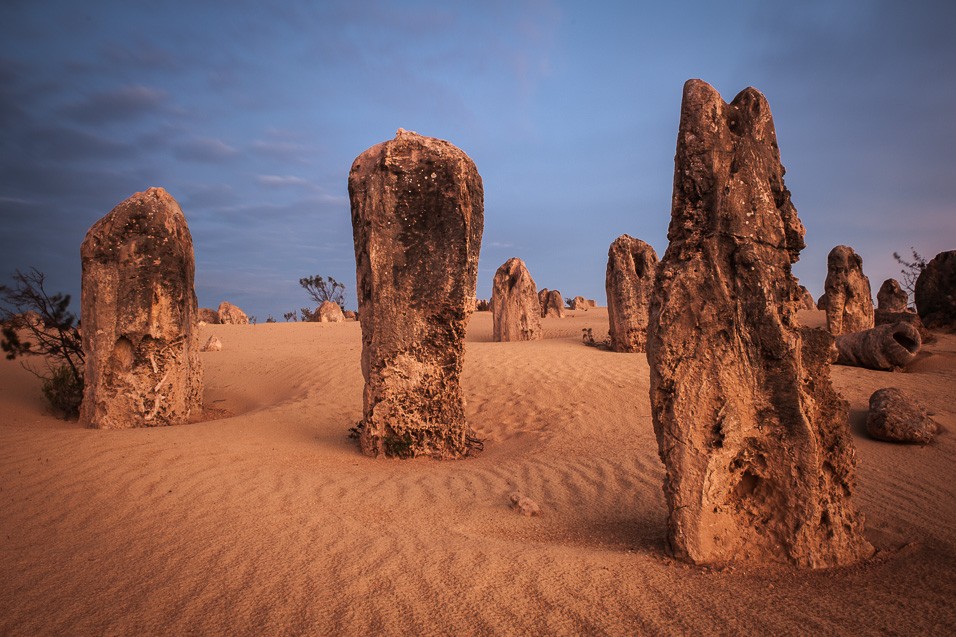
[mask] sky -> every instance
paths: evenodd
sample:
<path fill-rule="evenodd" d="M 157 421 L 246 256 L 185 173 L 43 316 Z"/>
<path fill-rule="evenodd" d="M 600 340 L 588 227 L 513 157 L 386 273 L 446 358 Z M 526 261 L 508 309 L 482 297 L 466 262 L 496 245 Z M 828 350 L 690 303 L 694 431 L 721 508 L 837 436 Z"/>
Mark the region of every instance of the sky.
<path fill-rule="evenodd" d="M 727 102 L 749 85 L 763 92 L 771 105 L 788 188 L 807 232 L 806 247 L 793 271 L 816 297 L 822 293 L 828 251 L 842 243 L 860 252 L 875 295 L 883 279 L 900 275 L 891 253 L 915 249 L 927 258 L 956 246 L 956 37 L 956 2 L 938 1 L 577 2 L 552 0 L 418 1 L 107 1 L 2 0 L 0 9 L 0 278 L 34 266 L 47 274 L 48 289 L 72 294 L 78 312 L 81 275 L 79 247 L 89 227 L 131 194 L 160 185 L 181 204 L 194 241 L 198 304 L 214 308 L 227 299 L 263 321 L 312 304 L 297 280 L 310 275 L 332 276 L 346 285 L 346 307 L 355 309 L 355 265 L 347 186 L 347 174 L 356 156 L 403 128 L 450 141 L 472 157 L 484 182 L 485 212 L 477 295 L 488 299 L 495 270 L 513 255 L 523 258 L 538 286 L 603 301 L 608 245 L 625 232 L 649 243 L 663 257 L 669 220 L 680 98 L 685 80 L 699 77 L 717 88 Z"/>

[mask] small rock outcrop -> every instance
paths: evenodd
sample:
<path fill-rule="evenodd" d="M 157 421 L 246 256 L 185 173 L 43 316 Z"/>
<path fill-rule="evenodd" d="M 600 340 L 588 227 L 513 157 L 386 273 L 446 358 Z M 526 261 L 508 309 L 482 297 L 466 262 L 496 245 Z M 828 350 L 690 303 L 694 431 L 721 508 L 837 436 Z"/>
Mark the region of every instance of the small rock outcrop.
<path fill-rule="evenodd" d="M 863 260 L 850 246 L 838 245 L 832 249 L 828 256 L 828 272 L 825 282 L 827 329 L 835 336 L 866 330 L 874 327 L 874 311 L 869 280 L 863 273 Z"/>
<path fill-rule="evenodd" d="M 902 289 L 899 283 L 896 279 L 890 278 L 883 282 L 877 294 L 877 309 L 886 312 L 904 312 L 907 310 L 908 300 L 907 294 Z"/>
<path fill-rule="evenodd" d="M 814 301 L 813 297 L 809 290 L 804 286 L 800 284 L 798 291 L 797 308 L 804 310 L 813 310 L 817 309 L 817 305 Z"/>
<path fill-rule="evenodd" d="M 759 91 L 748 87 L 728 105 L 712 87 L 697 79 L 685 83 L 678 136 L 668 249 L 658 265 L 650 309 L 648 343 L 652 416 L 665 475 L 664 491 L 669 509 L 667 542 L 675 556 L 697 563 L 780 562 L 810 567 L 825 567 L 854 562 L 874 552 L 863 535 L 863 522 L 851 503 L 855 455 L 849 430 L 848 405 L 831 387 L 829 369 L 833 338 L 824 330 L 797 327 L 794 303 L 798 288 L 790 269 L 804 246 L 804 230 L 785 186 L 769 104 Z"/>
<path fill-rule="evenodd" d="M 202 346 L 201 351 L 204 352 L 215 352 L 222 351 L 223 347 L 221 340 L 215 336 L 210 336 L 206 343 Z"/>
<path fill-rule="evenodd" d="M 917 279 L 914 290 L 916 309 L 925 326 L 931 329 L 946 328 L 951 329 L 956 327 L 956 250 L 939 253 L 930 260 Z"/>
<path fill-rule="evenodd" d="M 493 340 L 497 342 L 524 341 L 536 340 L 542 338 L 540 303 L 538 297 L 535 283 L 523 261 L 516 257 L 508 260 L 497 270 L 493 280 L 492 296 L 490 304 L 493 317 Z"/>
<path fill-rule="evenodd" d="M 539 301 L 541 308 L 541 318 L 564 318 L 564 301 L 560 291 L 545 288 L 538 292 Z"/>
<path fill-rule="evenodd" d="M 918 329 L 909 322 L 897 322 L 899 323 L 881 325 L 871 329 L 837 336 L 834 341 L 838 352 L 837 364 L 881 370 L 893 370 L 903 368 L 914 359 L 921 348 L 922 340 Z"/>
<path fill-rule="evenodd" d="M 919 402 L 903 393 L 900 389 L 891 387 L 878 390 L 872 394 L 869 400 L 869 409 L 866 421 L 866 428 L 869 435 L 876 439 L 891 442 L 926 444 L 932 442 L 938 431 L 938 425 L 927 413 L 925 409 Z"/>
<path fill-rule="evenodd" d="M 342 322 L 345 320 L 345 316 L 341 308 L 338 303 L 328 300 L 326 300 L 318 307 L 315 313 L 318 322 Z"/>
<path fill-rule="evenodd" d="M 85 386 L 79 421 L 88 426 L 113 429 L 186 423 L 202 411 L 203 382 L 198 339 L 198 309 L 194 286 L 194 248 L 186 220 L 178 203 L 161 187 L 132 195 L 92 226 L 81 245 L 82 275 L 82 338 L 85 355 Z"/>
<path fill-rule="evenodd" d="M 215 310 L 208 308 L 198 308 L 198 315 L 199 321 L 208 324 L 219 324 L 220 322 L 219 313 Z"/>
<path fill-rule="evenodd" d="M 354 160 L 348 180 L 356 261 L 357 293 L 362 334 L 362 372 L 365 380 L 363 418 L 357 427 L 361 451 L 370 456 L 458 458 L 481 448 L 466 420 L 460 381 L 465 330 L 476 291 L 478 261 L 483 227 L 483 184 L 474 163 L 464 152 L 448 142 L 399 129 L 394 139 L 371 147 Z"/>
<path fill-rule="evenodd" d="M 818 298 L 816 305 L 816 310 L 827 310 L 827 296 L 825 292 Z"/>
<path fill-rule="evenodd" d="M 649 303 L 658 259 L 653 247 L 641 240 L 625 234 L 617 238 L 609 247 L 606 271 L 606 284 L 610 347 L 615 352 L 645 352 Z"/>
<path fill-rule="evenodd" d="M 528 517 L 535 516 L 539 516 L 541 512 L 540 507 L 535 501 L 519 492 L 513 492 L 509 498 L 513 509 L 520 514 Z"/>
<path fill-rule="evenodd" d="M 570 306 L 570 309 L 575 310 L 587 311 L 591 306 L 583 296 L 577 296 L 572 299 Z"/>
<path fill-rule="evenodd" d="M 238 307 L 224 300 L 219 306 L 218 311 L 219 323 L 224 324 L 244 325 L 249 323 L 249 319 L 245 312 Z"/>

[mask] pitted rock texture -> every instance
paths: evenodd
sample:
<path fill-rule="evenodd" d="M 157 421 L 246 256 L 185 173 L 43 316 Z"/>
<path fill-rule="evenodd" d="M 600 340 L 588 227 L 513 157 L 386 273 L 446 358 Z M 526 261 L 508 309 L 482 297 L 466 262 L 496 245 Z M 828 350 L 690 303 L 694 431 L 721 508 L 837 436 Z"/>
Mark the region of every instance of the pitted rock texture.
<path fill-rule="evenodd" d="M 817 305 L 814 300 L 809 290 L 804 285 L 800 285 L 798 289 L 797 309 L 812 310 L 817 309 Z"/>
<path fill-rule="evenodd" d="M 877 309 L 886 312 L 904 312 L 907 310 L 908 300 L 907 294 L 902 289 L 899 283 L 896 279 L 890 278 L 883 282 L 877 294 Z"/>
<path fill-rule="evenodd" d="M 609 247 L 606 271 L 606 285 L 610 347 L 615 352 L 645 352 L 649 303 L 658 259 L 653 247 L 641 240 L 625 234 L 617 238 Z"/>
<path fill-rule="evenodd" d="M 342 322 L 345 320 L 345 316 L 341 308 L 338 303 L 326 299 L 316 310 L 315 315 L 319 322 Z"/>
<path fill-rule="evenodd" d="M 213 335 L 208 339 L 201 349 L 202 352 L 215 352 L 222 351 L 223 347 L 221 340 L 217 337 Z"/>
<path fill-rule="evenodd" d="M 219 314 L 217 311 L 209 308 L 198 308 L 198 317 L 199 321 L 209 324 L 220 324 Z"/>
<path fill-rule="evenodd" d="M 770 109 L 764 95 L 750 87 L 727 105 L 712 87 L 697 79 L 685 83 L 677 146 L 669 246 L 658 267 L 650 310 L 648 351 L 652 413 L 660 454 L 666 469 L 664 490 L 668 506 L 668 543 L 675 556 L 697 563 L 781 562 L 816 568 L 850 563 L 873 553 L 863 534 L 863 521 L 850 505 L 855 457 L 848 426 L 848 404 L 833 390 L 828 374 L 833 339 L 826 331 L 795 327 L 795 300 L 798 289 L 790 268 L 804 246 L 804 230 L 785 186 Z"/>
<path fill-rule="evenodd" d="M 875 439 L 891 442 L 927 444 L 933 441 L 939 429 L 938 425 L 927 413 L 925 409 L 920 403 L 897 388 L 890 387 L 878 390 L 872 394 L 869 400 L 869 409 L 866 421 L 866 428 L 869 435 Z"/>
<path fill-rule="evenodd" d="M 564 301 L 560 291 L 545 288 L 538 292 L 539 301 L 541 308 L 541 318 L 564 318 Z"/>
<path fill-rule="evenodd" d="M 448 142 L 399 129 L 394 139 L 371 147 L 355 159 L 348 178 L 356 261 L 357 293 L 362 334 L 362 372 L 365 380 L 363 418 L 358 428 L 360 447 L 365 455 L 401 457 L 424 455 L 440 458 L 460 458 L 481 445 L 466 422 L 460 381 L 463 355 L 463 340 L 476 289 L 477 271 L 483 224 L 483 183 L 474 164 L 466 154 Z"/>
<path fill-rule="evenodd" d="M 582 296 L 577 296 L 572 299 L 572 301 L 570 305 L 570 309 L 574 310 L 578 310 L 587 311 L 591 306 L 586 299 Z"/>
<path fill-rule="evenodd" d="M 902 322 L 880 325 L 868 330 L 836 336 L 835 342 L 838 353 L 836 364 L 882 370 L 896 370 L 904 367 L 914 359 L 920 350 L 922 341 L 919 331 L 912 323 Z"/>
<path fill-rule="evenodd" d="M 222 301 L 218 308 L 219 323 L 224 324 L 232 324 L 241 325 L 248 324 L 249 320 L 247 314 L 237 306 L 227 301 Z"/>
<path fill-rule="evenodd" d="M 497 342 L 524 341 L 537 340 L 542 338 L 540 302 L 537 295 L 535 283 L 523 261 L 519 258 L 514 257 L 505 262 L 496 272 L 493 281 L 492 295 L 490 303 L 493 320 L 493 340 Z"/>
<path fill-rule="evenodd" d="M 825 283 L 827 328 L 834 336 L 866 330 L 874 327 L 874 311 L 869 280 L 863 273 L 863 260 L 851 247 L 840 245 L 833 248 L 828 255 L 828 271 Z"/>
<path fill-rule="evenodd" d="M 163 188 L 151 188 L 122 202 L 90 228 L 81 246 L 82 272 L 82 337 L 85 356 L 85 388 L 79 421 L 88 426 L 114 429 L 184 423 L 201 414 L 203 385 L 198 338 L 198 310 L 194 287 L 194 256 L 191 236 L 179 205 Z"/>
<path fill-rule="evenodd" d="M 956 328 L 956 250 L 939 253 L 928 262 L 915 283 L 914 297 L 918 314 L 927 328 Z"/>

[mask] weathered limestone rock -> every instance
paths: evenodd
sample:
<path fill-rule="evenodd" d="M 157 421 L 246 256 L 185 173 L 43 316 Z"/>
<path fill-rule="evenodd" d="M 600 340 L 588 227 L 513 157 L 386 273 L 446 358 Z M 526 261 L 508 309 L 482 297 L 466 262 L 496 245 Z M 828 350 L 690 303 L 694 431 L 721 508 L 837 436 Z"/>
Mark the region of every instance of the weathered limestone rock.
<path fill-rule="evenodd" d="M 585 298 L 581 296 L 577 296 L 572 299 L 570 309 L 574 310 L 578 310 L 587 311 L 590 307 L 590 306 Z"/>
<path fill-rule="evenodd" d="M 344 314 L 339 304 L 329 300 L 325 300 L 316 310 L 315 315 L 317 318 L 318 322 L 343 322 L 345 318 Z"/>
<path fill-rule="evenodd" d="M 510 499 L 513 509 L 520 514 L 528 517 L 540 515 L 541 512 L 540 507 L 535 501 L 519 492 L 514 492 L 510 495 Z"/>
<path fill-rule="evenodd" d="M 939 253 L 928 262 L 915 283 L 914 295 L 917 311 L 926 327 L 931 329 L 956 327 L 956 250 Z"/>
<path fill-rule="evenodd" d="M 814 310 L 818 308 L 809 290 L 801 284 L 798 289 L 798 293 L 797 308 L 805 310 Z"/>
<path fill-rule="evenodd" d="M 879 389 L 872 394 L 869 400 L 869 411 L 867 415 L 866 428 L 870 436 L 882 441 L 925 444 L 932 442 L 938 430 L 938 424 L 929 416 L 922 405 L 895 387 Z"/>
<path fill-rule="evenodd" d="M 357 320 L 357 316 L 355 312 L 350 310 L 347 310 L 343 312 L 344 319 L 348 321 L 352 321 Z"/>
<path fill-rule="evenodd" d="M 224 300 L 219 306 L 218 310 L 219 322 L 222 324 L 249 324 L 248 316 L 238 307 Z"/>
<path fill-rule="evenodd" d="M 556 318 L 564 318 L 564 301 L 559 290 L 549 290 L 545 288 L 538 292 L 539 301 L 541 308 L 541 318 L 547 318 L 551 317 Z"/>
<path fill-rule="evenodd" d="M 816 305 L 816 309 L 825 311 L 827 308 L 827 296 L 825 292 L 818 298 Z"/>
<path fill-rule="evenodd" d="M 217 337 L 213 335 L 208 339 L 201 349 L 202 352 L 215 352 L 222 351 L 223 347 L 221 340 Z"/>
<path fill-rule="evenodd" d="M 863 331 L 836 336 L 835 343 L 838 353 L 837 364 L 883 370 L 892 370 L 902 368 L 914 359 L 920 350 L 922 342 L 918 329 L 908 322 L 900 322 L 892 325 L 887 324 Z"/>
<path fill-rule="evenodd" d="M 201 413 L 203 384 L 198 341 L 198 310 L 194 287 L 194 256 L 191 236 L 179 204 L 161 187 L 132 195 L 91 227 L 82 244 L 82 337 L 85 356 L 85 384 L 80 423 L 97 428 L 124 428 L 185 423 Z"/>
<path fill-rule="evenodd" d="M 727 105 L 712 87 L 697 79 L 685 83 L 677 146 L 669 245 L 657 271 L 649 316 L 648 357 L 651 375 L 650 394 L 655 431 L 666 472 L 664 490 L 669 509 L 668 540 L 674 555 L 700 564 L 732 561 L 784 562 L 816 568 L 849 563 L 873 553 L 863 534 L 863 521 L 850 504 L 855 459 L 848 424 L 848 406 L 831 387 L 828 362 L 834 340 L 827 331 L 796 327 L 794 304 L 796 282 L 790 271 L 804 245 L 804 230 L 785 186 L 769 107 L 762 93 L 749 87 Z"/>
<path fill-rule="evenodd" d="M 877 294 L 878 309 L 887 312 L 904 312 L 907 310 L 908 300 L 907 294 L 902 289 L 898 281 L 892 278 L 884 281 Z"/>
<path fill-rule="evenodd" d="M 839 245 L 832 249 L 828 256 L 828 272 L 825 282 L 827 325 L 828 330 L 835 336 L 874 328 L 874 312 L 870 285 L 868 279 L 863 273 L 863 260 L 851 247 Z"/>
<path fill-rule="evenodd" d="M 615 352 L 646 352 L 646 339 L 649 304 L 658 258 L 652 246 L 639 239 L 624 234 L 616 239 L 609 247 L 606 271 L 606 284 L 610 347 Z"/>
<path fill-rule="evenodd" d="M 540 303 L 537 296 L 535 283 L 522 260 L 516 257 L 510 259 L 497 269 L 493 282 L 491 308 L 493 319 L 493 340 L 497 342 L 523 341 L 536 340 L 542 338 L 540 319 Z"/>
<path fill-rule="evenodd" d="M 208 308 L 198 308 L 198 321 L 208 324 L 219 324 L 220 322 L 219 313 L 215 310 Z"/>
<path fill-rule="evenodd" d="M 477 271 L 483 224 L 483 183 L 474 164 L 466 154 L 448 142 L 399 129 L 394 139 L 374 146 L 356 157 L 348 177 L 356 260 L 358 304 L 362 333 L 362 370 L 365 381 L 363 419 L 358 427 L 360 448 L 366 455 L 404 457 L 426 455 L 438 458 L 462 457 L 481 446 L 466 422 L 460 383 L 464 338 L 472 300 L 476 294 Z"/>

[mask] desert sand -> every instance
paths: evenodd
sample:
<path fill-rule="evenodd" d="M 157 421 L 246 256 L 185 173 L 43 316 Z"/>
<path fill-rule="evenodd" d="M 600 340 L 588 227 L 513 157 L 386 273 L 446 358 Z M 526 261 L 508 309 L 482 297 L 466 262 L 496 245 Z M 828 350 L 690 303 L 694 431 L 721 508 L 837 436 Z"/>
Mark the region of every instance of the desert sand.
<path fill-rule="evenodd" d="M 358 322 L 203 326 L 199 341 L 219 336 L 224 351 L 203 353 L 206 405 L 215 419 L 174 427 L 111 431 L 86 429 L 50 414 L 36 380 L 15 361 L 0 360 L 0 635 L 389 635 L 956 634 L 956 335 L 940 334 L 903 373 L 833 366 L 833 384 L 849 402 L 858 462 L 855 502 L 866 518 L 866 536 L 879 550 L 874 558 L 851 567 L 815 571 L 786 567 L 697 568 L 669 559 L 664 546 L 666 510 L 648 397 L 649 371 L 645 355 L 614 353 L 582 345 L 581 328 L 591 327 L 598 341 L 608 333 L 607 309 L 599 308 L 543 320 L 544 341 L 493 343 L 490 313 L 474 314 L 467 335 L 463 382 L 469 422 L 486 441 L 483 454 L 459 461 L 370 459 L 361 455 L 347 432 L 362 416 L 361 337 Z M 912 392 L 945 430 L 926 447 L 876 442 L 865 435 L 863 424 L 870 393 L 888 385 Z M 510 508 L 509 494 L 517 490 L 540 504 L 541 517 L 523 517 Z M 823 325 L 824 312 L 801 311 L 806 324 Z"/>

